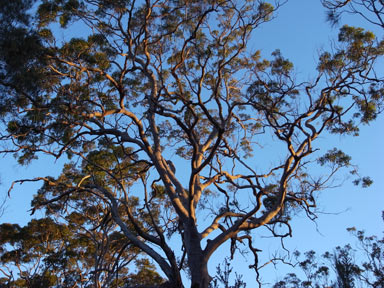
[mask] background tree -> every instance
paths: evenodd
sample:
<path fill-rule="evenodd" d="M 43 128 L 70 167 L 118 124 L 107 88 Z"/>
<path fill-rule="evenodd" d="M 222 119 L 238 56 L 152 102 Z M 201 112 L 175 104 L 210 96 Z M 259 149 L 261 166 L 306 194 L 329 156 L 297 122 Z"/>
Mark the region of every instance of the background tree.
<path fill-rule="evenodd" d="M 234 283 L 233 285 L 230 285 L 230 278 L 233 271 L 233 269 L 231 266 L 231 262 L 229 258 L 225 258 L 223 263 L 218 265 L 216 268 L 216 273 L 215 277 L 214 277 L 210 287 L 215 288 L 221 287 L 228 288 L 245 288 L 246 284 L 242 279 L 243 276 L 235 272 L 235 276 Z"/>
<path fill-rule="evenodd" d="M 103 170 L 97 169 L 98 165 L 108 166 L 113 169 L 114 157 L 121 155 L 121 148 L 104 146 L 103 150 L 90 152 L 87 159 L 81 166 L 83 170 L 77 171 L 74 165 L 66 164 L 60 177 L 60 186 L 53 185 L 48 178 L 33 200 L 32 207 L 36 203 L 43 206 L 46 217 L 36 220 L 32 220 L 25 228 L 18 225 L 4 224 L 0 225 L 0 263 L 4 266 L 2 282 L 9 287 L 132 287 L 146 285 L 160 285 L 165 281 L 154 271 L 154 267 L 142 254 L 122 233 L 111 217 L 108 207 L 97 197 L 87 194 L 62 194 L 71 184 L 81 180 L 83 174 L 92 172 L 94 180 L 104 181 L 108 178 Z M 118 172 L 125 173 L 124 177 L 125 181 L 137 176 L 135 172 L 138 167 L 132 168 L 126 163 L 126 167 Z M 137 209 L 138 201 L 134 196 L 128 199 L 131 211 Z M 128 217 L 126 212 L 120 208 L 119 214 L 122 219 Z M 146 219 L 136 220 L 143 226 Z M 52 195 L 53 199 L 47 199 L 45 195 Z M 94 165 L 88 165 L 90 160 Z M 155 216 L 155 207 L 152 212 Z M 34 207 L 32 213 L 36 212 Z"/>
<path fill-rule="evenodd" d="M 287 274 L 284 279 L 274 284 L 273 288 L 304 287 L 324 287 L 339 288 L 366 287 L 379 288 L 384 287 L 384 239 L 377 236 L 366 236 L 364 231 L 358 231 L 354 228 L 348 228 L 358 243 L 352 247 L 350 243 L 343 247 L 337 246 L 333 252 L 327 252 L 322 255 L 321 258 L 317 257 L 315 251 L 309 251 L 304 254 L 305 258 L 298 261 L 297 265 L 304 273 L 306 279 L 302 280 L 295 273 Z M 300 252 L 296 252 L 296 256 L 300 256 Z"/>
<path fill-rule="evenodd" d="M 336 247 L 336 252 L 333 256 L 333 264 L 336 271 L 337 277 L 337 287 L 344 288 L 351 288 L 355 287 L 354 280 L 359 274 L 360 270 L 358 266 L 353 263 L 353 259 L 351 255 L 351 249 L 350 245 L 346 245 L 344 248 Z"/>
<path fill-rule="evenodd" d="M 362 273 L 359 273 L 359 278 L 369 287 L 373 287 L 384 288 L 384 234 L 382 237 L 376 236 L 367 236 L 363 230 L 357 230 L 353 227 L 348 229 L 355 236 L 358 241 L 358 245 L 357 249 L 363 253 L 363 259 L 359 265 L 359 269 Z M 382 217 L 384 222 L 384 211 Z"/>
<path fill-rule="evenodd" d="M 0 111 L 3 122 L 1 136 L 3 153 L 16 153 L 20 164 L 27 164 L 42 154 L 68 160 L 60 176 L 17 180 L 45 182 L 32 202 L 32 211 L 45 208 L 58 226 L 75 212 L 88 218 L 76 233 L 81 233 L 84 228 L 102 232 L 100 237 L 123 237 L 114 253 L 128 244 L 119 260 L 105 261 L 111 255 L 103 255 L 102 262 L 114 266 L 129 262 L 133 247 L 154 261 L 167 279 L 169 287 L 183 287 L 181 271 L 189 270 L 193 287 L 208 287 L 212 279 L 208 272 L 207 264 L 213 253 L 226 241 L 230 241 L 230 254 L 233 259 L 238 248 L 245 244 L 254 257 L 254 268 L 258 276 L 258 250 L 254 245 L 252 230 L 265 226 L 275 238 L 291 236 L 290 220 L 294 214 L 303 211 L 311 218 L 315 217 L 316 193 L 325 188 L 340 169 L 347 167 L 356 175 L 349 156 L 336 148 L 320 153 L 316 141 L 321 134 L 328 137 L 330 133 L 358 135 L 358 124 L 373 121 L 381 110 L 384 91 L 381 80 L 375 73 L 375 62 L 383 53 L 384 43 L 377 41 L 373 33 L 349 26 L 341 27 L 338 45 L 330 52 L 324 52 L 320 57 L 313 82 L 298 82 L 294 74 L 293 64 L 276 49 L 270 60 L 262 59 L 260 51 L 249 49 L 253 31 L 272 18 L 273 12 L 280 6 L 261 1 L 216 1 L 46 0 L 37 2 L 32 13 L 32 1 L 19 0 L 5 4 L 12 13 L 0 9 L 2 18 L 0 42 Z M 259 143 L 271 143 L 276 150 L 274 155 L 263 161 L 264 151 Z M 71 27 L 81 31 L 81 35 L 59 37 Z M 370 178 L 356 178 L 366 186 L 371 183 Z"/>
<path fill-rule="evenodd" d="M 137 285 L 160 284 L 165 281 L 154 270 L 154 266 L 143 258 L 139 250 L 129 242 L 110 220 L 110 215 L 101 209 L 100 204 L 93 203 L 92 206 L 82 207 L 81 213 L 77 212 L 78 208 L 65 215 L 62 210 L 59 217 L 55 217 L 55 211 L 47 211 L 47 217 L 31 221 L 24 227 L 14 224 L 1 224 L 0 229 L 0 259 L 2 276 L 0 283 L 5 287 L 133 287 Z M 98 200 L 90 197 L 87 201 Z M 51 209 L 59 208 L 56 202 L 56 207 Z"/>

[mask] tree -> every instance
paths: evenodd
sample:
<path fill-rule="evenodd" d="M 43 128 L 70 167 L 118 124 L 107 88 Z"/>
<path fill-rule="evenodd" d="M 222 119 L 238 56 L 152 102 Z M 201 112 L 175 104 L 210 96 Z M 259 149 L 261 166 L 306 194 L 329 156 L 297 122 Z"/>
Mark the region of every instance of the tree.
<path fill-rule="evenodd" d="M 3 123 L 1 135 L 3 153 L 16 153 L 19 163 L 26 165 L 43 154 L 68 160 L 60 176 L 22 179 L 15 182 L 44 181 L 32 203 L 32 211 L 45 208 L 58 225 L 73 213 L 85 213 L 87 218 L 97 213 L 88 228 L 106 229 L 110 224 L 122 240 L 154 261 L 165 277 L 169 287 L 183 287 L 182 271 L 189 271 L 192 287 L 208 287 L 212 279 L 208 272 L 207 264 L 213 253 L 228 240 L 232 259 L 240 245 L 246 244 L 255 259 L 253 267 L 258 275 L 258 250 L 254 245 L 252 230 L 266 227 L 275 238 L 291 236 L 290 220 L 294 214 L 303 211 L 311 218 L 315 217 L 315 194 L 329 185 L 333 175 L 343 168 L 348 168 L 365 187 L 371 183 L 370 178 L 359 178 L 352 166 L 350 157 L 337 147 L 321 154 L 316 143 L 320 135 L 328 136 L 332 133 L 358 136 L 359 124 L 372 122 L 381 110 L 384 91 L 382 82 L 374 72 L 376 60 L 383 54 L 384 43 L 377 41 L 373 33 L 345 25 L 340 30 L 338 46 L 320 56 L 313 82 L 297 82 L 292 63 L 277 49 L 270 60 L 263 59 L 259 51 L 251 51 L 249 44 L 253 33 L 261 24 L 273 19 L 273 12 L 280 7 L 263 1 L 212 1 L 50 0 L 38 1 L 19 0 L 3 3 L 10 13 L 1 10 L 0 69 L 0 109 Z M 263 148 L 259 143 L 274 143 L 276 159 L 262 160 Z M 81 31 L 81 35 L 61 37 L 71 26 Z M 321 167 L 322 175 L 312 172 Z M 129 258 L 131 252 L 123 250 Z"/>
<path fill-rule="evenodd" d="M 354 278 L 359 275 L 360 271 L 359 267 L 353 263 L 353 259 L 351 255 L 351 249 L 350 245 L 346 245 L 344 248 L 336 247 L 336 252 L 333 256 L 333 264 L 336 271 L 337 277 L 337 287 L 344 288 L 351 288 L 355 287 L 354 282 Z"/>
<path fill-rule="evenodd" d="M 349 243 L 343 247 L 337 246 L 333 252 L 325 252 L 320 258 L 316 256 L 316 251 L 309 251 L 304 254 L 305 258 L 298 261 L 297 265 L 305 273 L 305 280 L 302 280 L 294 273 L 287 274 L 284 279 L 274 284 L 273 288 L 304 287 L 321 287 L 340 288 L 363 287 L 382 288 L 384 284 L 384 267 L 383 263 L 384 255 L 384 238 L 381 239 L 377 236 L 365 236 L 365 231 L 356 231 L 356 228 L 347 228 L 358 242 L 354 249 Z M 300 253 L 296 251 L 296 256 L 299 257 Z M 332 271 L 334 271 L 334 277 L 332 277 Z M 359 286 L 355 285 L 360 282 Z"/>
<path fill-rule="evenodd" d="M 384 286 L 384 234 L 382 237 L 374 236 L 366 236 L 365 232 L 362 230 L 355 231 L 357 230 L 353 227 L 348 229 L 355 237 L 358 241 L 359 245 L 357 249 L 363 252 L 363 260 L 359 266 L 360 274 L 359 272 L 359 277 L 368 287 L 383 288 Z M 382 216 L 384 222 L 384 210 Z"/>
<path fill-rule="evenodd" d="M 138 284 L 142 285 L 149 284 L 160 284 L 165 281 L 154 271 L 154 267 L 146 259 L 142 259 L 140 251 L 129 242 L 120 231 L 116 231 L 116 225 L 109 220 L 107 214 L 101 219 L 97 217 L 97 204 L 83 210 L 83 214 L 72 212 L 59 222 L 51 213 L 48 217 L 30 221 L 24 228 L 16 224 L 11 225 L 7 223 L 0 225 L 0 262 L 2 266 L 1 271 L 4 277 L 0 278 L 0 287 L 27 287 L 31 288 L 42 287 L 131 287 Z M 137 271 L 133 274 L 128 267 L 132 268 L 132 263 L 136 263 Z"/>
<path fill-rule="evenodd" d="M 328 10 L 328 20 L 335 24 L 339 22 L 342 15 L 344 13 L 356 14 L 359 15 L 369 23 L 376 25 L 384 29 L 384 2 L 381 0 L 378 1 L 374 0 L 342 0 L 344 1 L 336 0 L 322 0 L 323 4 Z"/>
<path fill-rule="evenodd" d="M 233 268 L 231 266 L 230 259 L 226 258 L 225 257 L 223 264 L 221 265 L 219 264 L 216 268 L 216 274 L 214 278 L 210 287 L 215 288 L 221 287 L 228 288 L 244 288 L 246 287 L 246 283 L 242 280 L 242 275 L 240 275 L 235 272 L 235 280 L 234 285 L 230 285 L 230 277 L 232 273 Z"/>
<path fill-rule="evenodd" d="M 304 273 L 305 277 L 303 281 L 294 273 L 290 273 L 285 276 L 284 279 L 274 284 L 273 288 L 305 287 L 322 288 L 320 287 L 337 288 L 350 288 L 355 287 L 355 281 L 360 273 L 359 267 L 353 262 L 352 252 L 352 248 L 349 244 L 344 247 L 336 247 L 334 253 L 326 252 L 320 260 L 316 256 L 316 252 L 312 250 L 304 253 L 305 258 L 297 263 L 297 265 Z M 331 273 L 334 269 L 336 276 L 334 281 L 331 280 Z M 300 252 L 296 252 L 296 256 L 300 256 Z"/>

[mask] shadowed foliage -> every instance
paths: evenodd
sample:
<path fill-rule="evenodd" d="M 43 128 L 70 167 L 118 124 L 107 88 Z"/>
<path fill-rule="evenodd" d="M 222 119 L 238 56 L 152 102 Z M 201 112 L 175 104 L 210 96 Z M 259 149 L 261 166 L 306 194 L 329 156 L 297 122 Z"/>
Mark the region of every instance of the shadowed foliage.
<path fill-rule="evenodd" d="M 338 41 L 331 51 L 321 53 L 310 81 L 297 81 L 293 64 L 277 49 L 268 59 L 262 58 L 252 33 L 273 18 L 281 3 L 256 0 L 245 1 L 147 0 L 59 0 L 27 1 L 1 1 L 0 16 L 0 76 L 1 152 L 15 155 L 20 164 L 27 165 L 42 155 L 64 159 L 66 163 L 59 176 L 21 179 L 14 182 L 42 181 L 43 185 L 32 200 L 32 212 L 39 210 L 47 216 L 34 220 L 24 227 L 8 224 L 1 226 L 10 235 L 2 240 L 2 262 L 6 264 L 3 283 L 18 283 L 23 287 L 36 280 L 55 287 L 68 287 L 65 280 L 78 287 L 119 287 L 150 284 L 142 282 L 150 278 L 153 286 L 184 287 L 182 273 L 190 276 L 191 288 L 207 288 L 214 281 L 208 272 L 208 262 L 215 251 L 228 241 L 232 260 L 244 246 L 254 259 L 253 267 L 259 280 L 259 264 L 254 230 L 262 228 L 275 238 L 283 238 L 292 235 L 291 219 L 300 212 L 312 219 L 316 218 L 316 194 L 331 185 L 335 174 L 345 168 L 355 176 L 355 183 L 368 186 L 372 180 L 358 175 L 348 155 L 338 148 L 319 146 L 317 139 L 335 134 L 358 136 L 360 124 L 371 123 L 382 110 L 384 91 L 382 79 L 376 74 L 375 64 L 384 52 L 384 43 L 377 40 L 373 33 L 348 25 L 341 27 Z M 49 225 L 49 231 L 36 231 L 40 225 Z M 32 236 L 47 239 L 39 245 Z"/>

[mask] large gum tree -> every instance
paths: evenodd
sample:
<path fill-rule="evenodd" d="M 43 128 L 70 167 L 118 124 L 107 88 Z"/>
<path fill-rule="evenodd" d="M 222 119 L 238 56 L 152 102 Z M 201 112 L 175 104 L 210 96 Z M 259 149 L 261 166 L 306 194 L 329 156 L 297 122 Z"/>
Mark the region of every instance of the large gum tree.
<path fill-rule="evenodd" d="M 381 80 L 374 70 L 376 60 L 384 53 L 384 43 L 377 41 L 374 35 L 359 28 L 343 26 L 332 52 L 321 53 L 312 81 L 299 82 L 293 70 L 293 64 L 276 49 L 270 59 L 263 59 L 256 47 L 263 39 L 253 39 L 253 32 L 261 25 L 271 20 L 280 4 L 257 0 L 241 1 L 229 0 L 205 1 L 187 0 L 41 0 L 1 1 L 0 72 L 0 111 L 3 123 L 0 136 L 3 153 L 16 153 L 20 164 L 27 164 L 42 154 L 67 160 L 60 177 L 41 177 L 19 181 L 44 181 L 32 203 L 33 210 L 42 209 L 59 224 L 75 212 L 89 220 L 80 221 L 83 230 L 102 231 L 102 227 L 113 227 L 121 239 L 154 262 L 164 275 L 167 287 L 183 287 L 182 271 L 189 271 L 193 288 L 209 287 L 212 278 L 208 272 L 207 263 L 216 250 L 229 240 L 232 258 L 240 245 L 245 245 L 254 257 L 257 276 L 259 265 L 254 230 L 265 226 L 275 238 L 291 235 L 291 214 L 303 211 L 311 218 L 315 217 L 316 192 L 326 188 L 333 175 L 341 168 L 351 166 L 349 156 L 336 148 L 320 153 L 317 139 L 322 135 L 326 137 L 332 133 L 358 135 L 358 124 L 371 122 L 380 111 L 384 91 Z M 371 182 L 368 178 L 356 178 L 366 185 Z M 273 152 L 264 152 L 265 147 L 272 148 Z M 96 280 L 93 287 L 101 287 Z"/>

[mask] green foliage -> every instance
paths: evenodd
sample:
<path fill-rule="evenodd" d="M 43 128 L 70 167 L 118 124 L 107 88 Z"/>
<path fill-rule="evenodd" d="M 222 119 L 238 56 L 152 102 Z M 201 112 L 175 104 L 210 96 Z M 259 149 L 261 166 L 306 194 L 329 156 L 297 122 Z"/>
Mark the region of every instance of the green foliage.
<path fill-rule="evenodd" d="M 27 12 L 32 6 L 35 1 L 33 0 L 16 0 L 12 1 L 2 0 L 0 2 L 0 20 L 2 32 L 4 31 L 3 29 L 11 28 L 16 23 L 23 25 L 27 25 L 30 20 L 30 16 Z"/>
<path fill-rule="evenodd" d="M 128 279 L 129 279 L 125 284 L 125 285 L 129 285 L 129 287 L 138 287 L 146 285 L 153 285 L 151 286 L 157 285 L 161 285 L 164 281 L 164 279 L 159 276 L 155 269 L 155 266 L 151 264 L 148 260 L 149 259 L 139 259 L 135 261 L 135 263 L 137 268 L 137 272 L 134 274 L 129 275 Z"/>
<path fill-rule="evenodd" d="M 333 148 L 333 149 L 329 151 L 323 156 L 318 159 L 319 162 L 322 166 L 326 164 L 336 165 L 341 167 L 342 166 L 349 166 L 350 164 L 351 156 L 347 155 L 342 151 L 336 148 Z"/>
<path fill-rule="evenodd" d="M 164 281 L 154 270 L 150 263 L 144 259 L 136 264 L 139 270 L 136 274 L 129 274 L 126 265 L 138 257 L 139 251 L 127 243 L 122 233 L 117 231 L 106 221 L 100 225 L 89 229 L 90 225 L 97 225 L 90 220 L 95 218 L 96 214 L 91 215 L 91 209 L 86 209 L 82 214 L 74 212 L 66 216 L 66 224 L 57 223 L 50 218 L 44 218 L 30 221 L 24 228 L 14 224 L 1 224 L 0 229 L 0 261 L 5 268 L 14 270 L 13 277 L 5 277 L 2 282 L 13 287 L 67 287 L 79 282 L 88 285 L 99 282 L 106 286 L 113 278 L 114 284 L 119 283 L 117 287 L 125 287 L 127 280 L 132 281 L 136 280 L 136 284 L 146 278 L 149 284 L 153 279 L 154 283 L 160 283 Z"/>
<path fill-rule="evenodd" d="M 168 285 L 182 287 L 181 269 L 191 269 L 192 285 L 206 288 L 210 279 L 206 268 L 209 257 L 226 241 L 232 239 L 230 254 L 234 256 L 238 242 L 252 240 L 252 230 L 265 225 L 275 238 L 291 235 L 290 221 L 293 215 L 302 211 L 311 218 L 316 213 L 316 193 L 325 188 L 340 168 L 352 166 L 350 157 L 339 149 L 332 149 L 319 159 L 317 143 L 318 136 L 327 137 L 332 133 L 358 135 L 360 123 L 369 124 L 381 112 L 384 96 L 382 82 L 372 70 L 384 52 L 383 45 L 370 31 L 343 25 L 333 52 L 324 51 L 319 60 L 314 81 L 301 82 L 295 74 L 293 63 L 277 49 L 269 59 L 264 59 L 259 50 L 250 45 L 254 29 L 273 19 L 276 8 L 266 1 L 214 1 L 46 0 L 39 2 L 17 0 L 5 3 L 0 11 L 0 82 L 1 141 L 4 153 L 13 153 L 21 164 L 27 164 L 42 154 L 66 160 L 60 176 L 31 179 L 44 182 L 32 202 L 32 212 L 42 210 L 47 216 L 33 221 L 25 227 L 4 226 L 3 261 L 11 271 L 22 262 L 27 268 L 8 281 L 20 286 L 26 285 L 24 279 L 34 279 L 30 268 L 37 263 L 36 281 L 49 285 L 69 287 L 86 280 L 90 287 L 100 280 L 105 287 L 123 286 L 130 278 L 133 286 L 151 279 L 159 284 L 164 282 L 147 258 L 152 258 L 167 277 Z M 270 143 L 277 147 L 276 158 L 264 163 L 261 159 Z M 324 176 L 315 177 L 310 171 L 321 165 Z M 363 177 L 356 181 L 367 187 L 372 180 Z M 78 29 L 83 34 L 72 36 L 73 29 Z M 258 252 L 250 246 L 256 261 Z M 303 269 L 313 269 L 303 261 Z M 284 226 L 289 231 L 281 233 Z M 292 275 L 290 282 L 297 282 Z"/>

